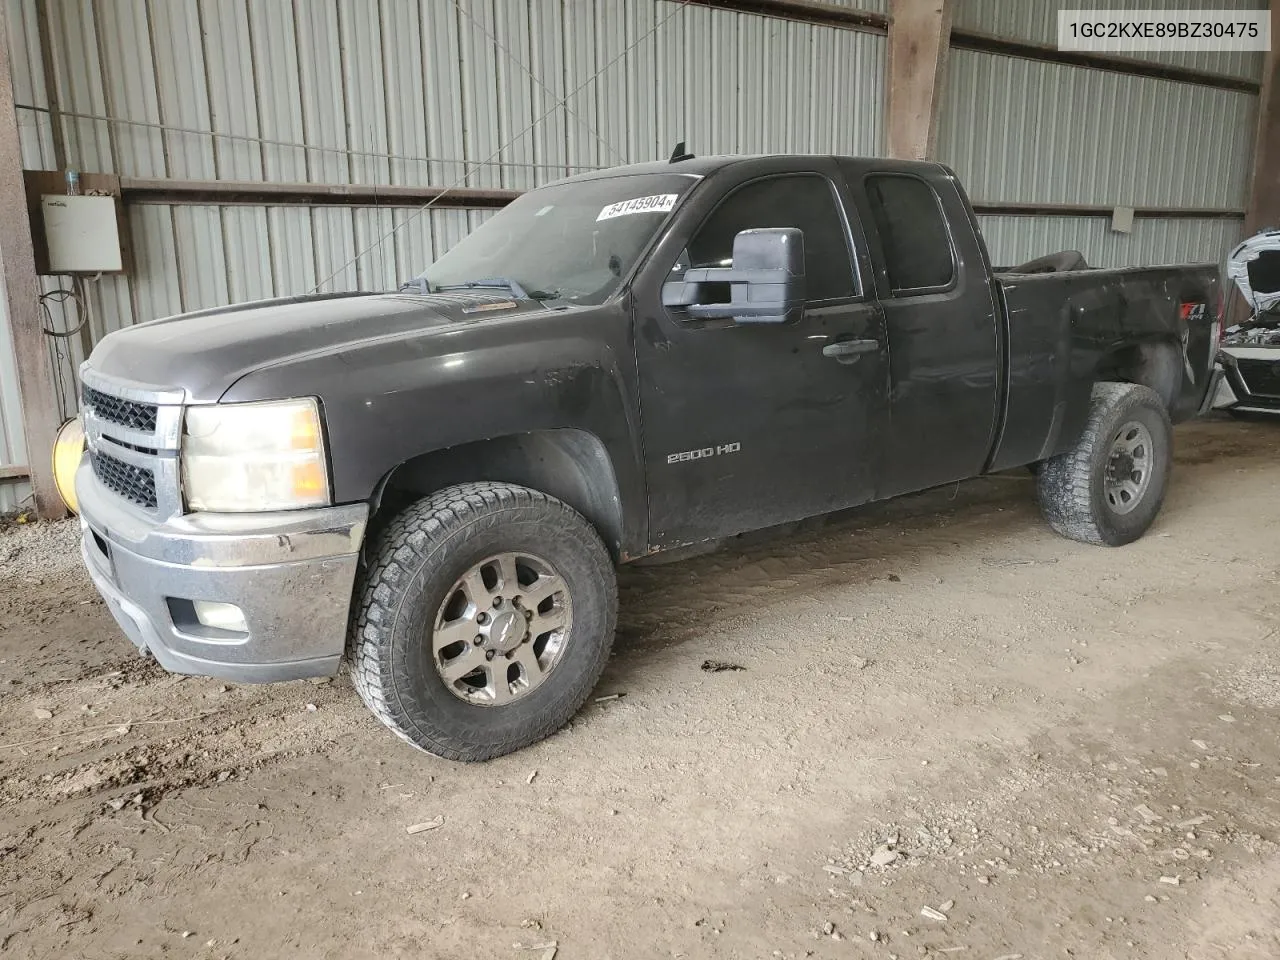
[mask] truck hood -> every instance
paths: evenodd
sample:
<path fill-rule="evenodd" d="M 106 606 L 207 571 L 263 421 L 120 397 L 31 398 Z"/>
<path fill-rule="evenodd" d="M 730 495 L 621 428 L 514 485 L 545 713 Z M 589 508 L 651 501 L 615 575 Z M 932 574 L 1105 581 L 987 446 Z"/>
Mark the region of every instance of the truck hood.
<path fill-rule="evenodd" d="M 1244 241 L 1230 252 L 1227 262 L 1227 274 L 1236 284 L 1257 315 L 1280 305 L 1280 229 L 1270 229 L 1262 232 Z"/>
<path fill-rule="evenodd" d="M 426 295 L 406 293 L 324 295 L 270 300 L 195 312 L 139 324 L 107 335 L 96 347 L 86 365 L 103 374 L 154 387 L 185 390 L 191 402 L 216 402 L 235 382 L 251 372 L 308 355 L 341 350 L 382 339 L 416 335 L 461 324 L 545 310 L 539 303 L 490 292 L 470 292 Z"/>

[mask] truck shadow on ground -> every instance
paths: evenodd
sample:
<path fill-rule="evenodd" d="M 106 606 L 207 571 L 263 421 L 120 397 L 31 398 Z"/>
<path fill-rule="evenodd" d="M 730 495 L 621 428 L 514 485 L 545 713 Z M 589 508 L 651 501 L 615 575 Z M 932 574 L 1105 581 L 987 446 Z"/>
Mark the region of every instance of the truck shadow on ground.
<path fill-rule="evenodd" d="M 667 558 L 622 567 L 619 578 L 620 606 L 616 650 L 629 653 L 690 642 L 769 603 L 795 595 L 820 595 L 881 580 L 901 581 L 934 558 L 962 554 L 973 563 L 998 568 L 1033 563 L 1054 563 L 1071 542 L 1058 539 L 1041 518 L 1031 473 L 1020 469 L 966 481 L 722 541 Z M 1223 417 L 1179 427 L 1171 488 L 1154 530 L 1175 531 L 1179 515 L 1205 505 L 1196 498 L 1218 486 L 1220 479 L 1251 464 L 1269 463 L 1280 444 L 1280 424 L 1238 423 Z"/>
<path fill-rule="evenodd" d="M 922 551 L 972 550 L 1008 540 L 1039 521 L 1031 476 L 1010 474 L 977 479 L 729 539 L 696 555 L 673 558 L 670 562 L 624 567 L 620 574 L 619 647 L 644 646 L 650 641 L 666 643 L 686 632 L 691 636 L 711 630 L 722 611 L 740 616 L 748 604 L 771 602 L 794 593 L 809 593 L 885 580 L 900 582 L 917 564 Z"/>

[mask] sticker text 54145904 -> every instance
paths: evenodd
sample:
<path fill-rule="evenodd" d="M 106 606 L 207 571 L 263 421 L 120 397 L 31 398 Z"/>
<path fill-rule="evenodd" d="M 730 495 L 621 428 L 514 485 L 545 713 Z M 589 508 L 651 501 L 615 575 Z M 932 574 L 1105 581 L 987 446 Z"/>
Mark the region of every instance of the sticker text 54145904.
<path fill-rule="evenodd" d="M 673 194 L 661 194 L 635 198 L 607 205 L 600 212 L 596 219 L 601 221 L 625 215 L 658 212 L 671 212 L 679 195 Z"/>

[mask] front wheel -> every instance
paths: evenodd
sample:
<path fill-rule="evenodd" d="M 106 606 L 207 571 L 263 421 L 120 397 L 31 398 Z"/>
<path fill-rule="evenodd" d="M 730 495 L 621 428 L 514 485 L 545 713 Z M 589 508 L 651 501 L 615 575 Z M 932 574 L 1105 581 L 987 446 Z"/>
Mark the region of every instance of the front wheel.
<path fill-rule="evenodd" d="M 1163 502 L 1171 467 L 1172 429 L 1170 419 L 1157 393 L 1137 384 L 1104 382 L 1094 385 L 1090 415 L 1082 435 L 1071 450 L 1043 462 L 1036 480 L 1041 508 L 1051 527 L 1063 536 L 1083 542 L 1118 546 L 1137 540 L 1150 527 Z"/>
<path fill-rule="evenodd" d="M 358 591 L 350 647 L 354 685 L 369 709 L 392 731 L 423 751 L 451 760 L 480 761 L 510 753 L 556 732 L 581 707 L 604 669 L 613 639 L 617 605 L 614 565 L 594 529 L 581 515 L 559 500 L 527 488 L 501 483 L 472 483 L 446 488 L 403 509 L 382 532 Z"/>

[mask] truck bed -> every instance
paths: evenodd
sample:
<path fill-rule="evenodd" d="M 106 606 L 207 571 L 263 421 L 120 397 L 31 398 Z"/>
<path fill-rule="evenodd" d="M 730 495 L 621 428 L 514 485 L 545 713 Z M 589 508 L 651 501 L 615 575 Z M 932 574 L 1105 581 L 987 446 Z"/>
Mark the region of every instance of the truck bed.
<path fill-rule="evenodd" d="M 1195 415 L 1207 388 L 1213 363 L 1215 318 L 1220 298 L 1220 278 L 1215 264 L 1182 264 L 1154 267 L 1085 270 L 1042 274 L 999 273 L 994 278 L 1004 308 L 1006 388 L 998 437 L 989 469 L 997 470 L 1045 459 L 1066 450 L 1081 432 L 1089 409 L 1088 397 L 1100 370 L 1140 353 L 1145 382 L 1164 397 L 1175 422 Z"/>

